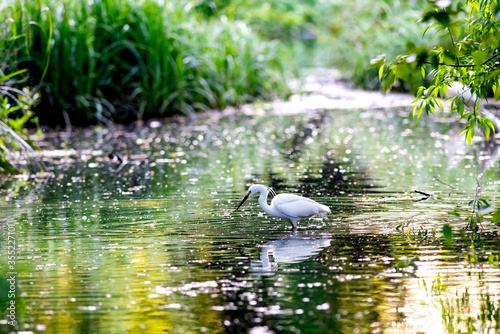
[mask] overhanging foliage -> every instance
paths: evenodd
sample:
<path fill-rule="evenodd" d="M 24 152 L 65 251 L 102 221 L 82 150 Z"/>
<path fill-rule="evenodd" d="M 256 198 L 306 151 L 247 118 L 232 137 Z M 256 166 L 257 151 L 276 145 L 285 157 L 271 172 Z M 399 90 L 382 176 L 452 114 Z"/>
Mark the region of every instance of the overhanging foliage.
<path fill-rule="evenodd" d="M 469 145 L 477 129 L 483 129 L 488 140 L 491 131 L 495 131 L 495 125 L 490 116 L 486 117 L 481 110 L 481 103 L 488 98 L 500 99 L 500 4 L 498 0 L 488 1 L 466 0 L 468 1 L 431 1 L 432 8 L 423 14 L 421 23 L 428 24 L 422 32 L 423 37 L 434 32 L 440 34 L 442 39 L 435 45 L 410 49 L 410 54 L 398 56 L 394 61 L 386 61 L 385 57 L 380 57 L 372 62 L 379 67 L 380 78 L 383 82 L 382 87 L 384 91 L 390 89 L 398 79 L 409 82 L 416 73 L 431 78 L 431 85 L 423 86 L 417 91 L 413 115 L 419 118 L 424 110 L 426 114 L 435 113 L 437 108 L 444 109 L 441 99 L 451 100 L 450 112 L 459 114 L 460 118 L 468 121 L 463 130 Z M 463 87 L 453 96 L 449 91 L 449 87 Z"/>

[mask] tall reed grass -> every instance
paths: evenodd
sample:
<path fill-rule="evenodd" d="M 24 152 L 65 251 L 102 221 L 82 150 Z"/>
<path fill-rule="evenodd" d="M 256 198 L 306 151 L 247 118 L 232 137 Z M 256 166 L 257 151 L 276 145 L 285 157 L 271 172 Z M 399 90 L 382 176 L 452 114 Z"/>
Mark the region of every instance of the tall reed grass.
<path fill-rule="evenodd" d="M 45 168 L 43 164 L 34 153 L 36 147 L 31 139 L 27 128 L 29 124 L 33 127 L 38 125 L 38 120 L 33 114 L 32 107 L 37 101 L 39 97 L 39 93 L 35 90 L 31 90 L 27 88 L 20 90 L 12 87 L 12 80 L 23 72 L 19 72 L 8 75 L 0 74 L 0 174 L 18 174 L 26 170 L 33 172 L 43 171 Z"/>
<path fill-rule="evenodd" d="M 288 94 L 278 44 L 260 41 L 245 24 L 220 17 L 206 18 L 194 9 L 191 1 L 131 0 L 45 0 L 23 0 L 4 3 L 0 9 L 1 35 L 0 48 L 2 73 L 10 73 L 27 69 L 22 85 L 40 88 L 42 99 L 35 109 L 43 124 L 62 124 L 66 117 L 72 124 L 83 125 L 100 121 L 105 123 L 113 121 L 127 122 L 138 119 L 166 116 L 178 113 L 190 114 L 202 110 L 225 107 Z"/>

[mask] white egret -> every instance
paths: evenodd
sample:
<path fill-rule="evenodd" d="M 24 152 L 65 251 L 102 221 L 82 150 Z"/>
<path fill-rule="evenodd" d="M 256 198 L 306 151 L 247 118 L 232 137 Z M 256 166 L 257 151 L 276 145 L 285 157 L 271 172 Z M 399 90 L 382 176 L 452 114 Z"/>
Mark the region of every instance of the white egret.
<path fill-rule="evenodd" d="M 297 229 L 297 222 L 302 219 L 312 217 L 316 215 L 324 215 L 331 212 L 329 208 L 310 199 L 298 195 L 290 194 L 280 194 L 276 195 L 273 190 L 265 185 L 255 184 L 250 186 L 245 197 L 243 199 L 235 211 L 237 211 L 247 199 L 260 192 L 260 195 L 258 201 L 263 211 L 269 215 L 287 220 L 292 224 L 293 229 Z M 267 197 L 270 192 L 275 196 L 272 200 L 270 205 L 267 204 Z"/>

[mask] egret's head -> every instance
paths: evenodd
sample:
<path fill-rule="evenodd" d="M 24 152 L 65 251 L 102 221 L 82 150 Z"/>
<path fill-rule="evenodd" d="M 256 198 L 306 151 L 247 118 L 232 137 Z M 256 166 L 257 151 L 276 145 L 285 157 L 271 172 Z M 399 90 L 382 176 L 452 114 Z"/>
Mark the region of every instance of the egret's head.
<path fill-rule="evenodd" d="M 247 199 L 258 193 L 267 193 L 272 192 L 270 193 L 274 196 L 275 195 L 274 191 L 270 188 L 266 186 L 259 184 L 254 184 L 249 187 L 245 196 L 241 202 L 238 206 L 236 210 L 237 211 Z"/>
<path fill-rule="evenodd" d="M 238 206 L 236 210 L 234 211 L 238 211 L 239 209 L 248 198 L 252 196 L 257 192 L 255 186 L 256 185 L 251 185 L 253 186 L 250 186 L 245 196 Z"/>
<path fill-rule="evenodd" d="M 262 191 L 261 187 L 263 186 L 255 184 L 254 184 L 252 185 L 251 185 L 247 191 L 248 198 L 249 198 L 256 194 L 261 192 Z"/>

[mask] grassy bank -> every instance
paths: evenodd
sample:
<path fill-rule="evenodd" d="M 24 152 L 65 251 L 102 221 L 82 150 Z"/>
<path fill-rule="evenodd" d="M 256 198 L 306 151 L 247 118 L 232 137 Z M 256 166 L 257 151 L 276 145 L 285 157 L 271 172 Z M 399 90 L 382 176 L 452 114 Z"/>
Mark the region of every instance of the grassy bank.
<path fill-rule="evenodd" d="M 1 60 L 1 70 L 5 75 L 27 69 L 16 88 L 28 86 L 40 89 L 42 98 L 35 108 L 42 123 L 52 125 L 70 122 L 75 125 L 114 121 L 126 123 L 138 119 L 166 116 L 179 113 L 189 114 L 202 110 L 246 103 L 259 99 L 284 97 L 289 93 L 284 73 L 298 74 L 302 68 L 318 66 L 337 67 L 346 79 L 364 88 L 375 89 L 379 88 L 378 69 L 370 67 L 370 60 L 381 54 L 391 58 L 423 43 L 420 34 L 422 27 L 417 22 L 427 1 L 407 1 L 365 0 L 353 2 L 309 0 L 305 1 L 207 0 L 196 1 L 120 0 L 73 1 L 67 0 L 36 0 L 5 2 L 0 12 L 1 32 L 0 51 L 4 56 Z M 414 87 L 420 83 L 417 75 Z"/>
<path fill-rule="evenodd" d="M 278 96 L 285 96 L 288 92 L 280 58 L 276 55 L 278 44 L 260 41 L 244 23 L 229 21 L 223 18 L 207 18 L 187 1 L 166 2 L 161 5 L 159 1 L 107 0 L 85 1 L 50 0 L 46 1 L 20 1 L 4 4 L 0 16 L 2 24 L 1 65 L 3 73 L 13 73 L 19 70 L 28 69 L 16 86 L 39 87 L 42 97 L 35 109 L 43 124 L 64 124 L 64 118 L 74 125 L 114 121 L 125 122 L 180 113 L 188 114 L 211 108 L 220 108 Z"/>
<path fill-rule="evenodd" d="M 6 0 L 0 4 L 0 93 L 3 103 L 0 107 L 0 146 L 8 148 L 0 153 L 0 171 L 20 172 L 10 156 L 18 156 L 19 147 L 31 146 L 17 143 L 14 134 L 29 144 L 26 128 L 38 123 L 54 127 L 60 125 L 82 126 L 99 123 L 106 124 L 112 122 L 129 123 L 138 119 L 146 119 L 234 106 L 262 99 L 288 96 L 287 77 L 299 75 L 304 68 L 321 66 L 338 68 L 346 80 L 364 88 L 375 89 L 379 87 L 378 68 L 371 68 L 370 60 L 383 53 L 390 59 L 422 44 L 420 32 L 423 28 L 418 21 L 428 1 L 390 0 L 331 1 L 313 0 L 273 0 L 264 2 L 255 0 L 183 0 L 179 1 L 137 0 Z M 418 72 L 413 83 L 399 86 L 400 90 L 415 90 L 422 80 Z"/>

